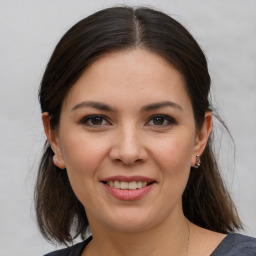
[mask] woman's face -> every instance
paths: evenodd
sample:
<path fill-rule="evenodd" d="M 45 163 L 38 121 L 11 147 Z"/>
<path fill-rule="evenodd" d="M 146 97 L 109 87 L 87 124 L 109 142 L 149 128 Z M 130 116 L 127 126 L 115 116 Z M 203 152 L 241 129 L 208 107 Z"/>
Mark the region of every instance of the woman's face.
<path fill-rule="evenodd" d="M 210 130 L 211 116 L 209 112 L 201 132 L 196 131 L 191 103 L 186 91 L 182 75 L 164 59 L 156 54 L 142 49 L 137 49 L 110 53 L 103 56 L 88 67 L 82 76 L 69 92 L 63 104 L 58 132 L 51 140 L 52 146 L 60 161 L 66 168 L 74 192 L 85 208 L 90 225 L 98 224 L 121 230 L 143 230 L 165 222 L 169 219 L 182 215 L 182 194 L 186 186 L 191 166 L 196 163 L 196 154 L 201 154 L 207 140 Z"/>

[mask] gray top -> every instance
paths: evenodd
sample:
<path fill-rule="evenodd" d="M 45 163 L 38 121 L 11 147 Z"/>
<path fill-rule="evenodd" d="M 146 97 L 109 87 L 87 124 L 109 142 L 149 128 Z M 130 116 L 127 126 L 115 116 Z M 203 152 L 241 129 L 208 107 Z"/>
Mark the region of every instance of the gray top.
<path fill-rule="evenodd" d="M 225 238 L 219 245 L 211 255 L 212 256 L 256 256 L 256 238 L 249 237 L 244 235 L 233 233 L 229 233 Z"/>
<path fill-rule="evenodd" d="M 256 256 L 256 238 L 249 237 L 244 235 L 233 233 L 229 233 L 224 239 L 210 256 Z M 43 256 L 81 256 L 82 253 L 87 244 L 92 240 L 92 237 L 89 237 L 89 238 L 82 242 L 70 247 L 56 251 L 50 253 Z"/>

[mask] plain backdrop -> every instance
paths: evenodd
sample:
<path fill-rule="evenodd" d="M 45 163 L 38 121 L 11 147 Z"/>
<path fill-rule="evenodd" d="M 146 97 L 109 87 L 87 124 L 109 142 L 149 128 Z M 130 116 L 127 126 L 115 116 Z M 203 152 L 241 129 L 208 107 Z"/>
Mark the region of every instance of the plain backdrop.
<path fill-rule="evenodd" d="M 153 6 L 171 15 L 183 24 L 194 36 L 202 47 L 206 54 L 209 62 L 209 68 L 213 83 L 212 95 L 214 104 L 226 122 L 234 138 L 236 147 L 236 154 L 234 158 L 232 140 L 215 124 L 219 137 L 217 147 L 221 144 L 222 150 L 218 151 L 224 178 L 228 181 L 228 186 L 237 205 L 241 217 L 245 225 L 245 233 L 256 237 L 256 170 L 255 166 L 256 152 L 256 41 L 256 0 L 211 0 L 207 1 L 191 0 L 126 1 L 102 0 L 93 1 L 79 0 L 0 0 L 0 72 L 1 78 L 0 89 L 0 155 L 1 167 L 0 190 L 0 256 L 13 255 L 41 255 L 56 248 L 45 241 L 38 231 L 33 206 L 33 188 L 42 146 L 45 139 L 42 128 L 39 105 L 37 98 L 37 93 L 41 78 L 48 60 L 56 44 L 62 35 L 76 22 L 99 9 L 118 4 L 141 5 Z"/>

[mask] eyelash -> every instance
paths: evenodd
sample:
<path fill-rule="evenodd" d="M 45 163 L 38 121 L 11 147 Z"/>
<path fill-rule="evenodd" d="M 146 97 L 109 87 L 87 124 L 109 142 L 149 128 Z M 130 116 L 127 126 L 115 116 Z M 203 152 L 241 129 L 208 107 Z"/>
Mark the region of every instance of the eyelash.
<path fill-rule="evenodd" d="M 148 120 L 145 125 L 148 126 L 164 127 L 174 125 L 178 124 L 177 123 L 177 121 L 173 118 L 167 115 L 161 114 L 154 114 L 156 115 L 152 115 Z M 90 115 L 85 117 L 80 121 L 80 123 L 90 127 L 94 127 L 95 128 L 100 127 L 107 124 L 93 124 L 92 121 L 94 119 L 99 118 L 99 120 L 107 122 L 109 125 L 110 123 L 105 115 Z M 160 125 L 152 124 L 148 124 L 155 118 L 161 118 L 165 119 L 163 120 L 165 124 L 158 124 Z M 167 125 L 166 123 L 167 121 Z"/>
<path fill-rule="evenodd" d="M 177 122 L 174 118 L 169 116 L 170 115 L 158 114 L 154 114 L 156 115 L 152 115 L 147 122 L 146 124 L 147 126 L 150 121 L 153 121 L 154 118 L 163 118 L 165 123 L 167 120 L 167 124 L 161 125 L 163 124 L 157 125 L 152 124 L 154 125 L 152 126 L 164 127 L 174 125 L 178 124 L 177 123 Z"/>
<path fill-rule="evenodd" d="M 92 124 L 92 123 L 90 124 L 88 123 L 94 119 L 99 118 L 102 120 L 106 121 L 108 124 L 109 122 L 105 116 L 103 115 L 90 115 L 85 117 L 80 121 L 80 123 L 90 127 L 98 127 L 102 126 L 102 124 L 98 125 Z"/>

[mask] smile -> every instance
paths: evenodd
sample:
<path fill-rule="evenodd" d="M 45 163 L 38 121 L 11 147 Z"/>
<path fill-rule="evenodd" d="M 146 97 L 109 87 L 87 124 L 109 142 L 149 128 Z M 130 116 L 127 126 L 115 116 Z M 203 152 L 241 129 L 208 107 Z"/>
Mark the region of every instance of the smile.
<path fill-rule="evenodd" d="M 144 181 L 130 181 L 132 182 L 119 181 L 115 180 L 117 181 L 108 181 L 107 184 L 108 186 L 113 187 L 118 189 L 129 190 L 134 190 L 139 189 L 145 187 L 149 184 L 151 183 Z"/>
<path fill-rule="evenodd" d="M 129 177 L 125 176 L 114 176 L 105 179 L 101 181 L 105 188 L 108 193 L 109 193 L 116 198 L 123 200 L 137 200 L 142 198 L 148 194 L 157 182 L 154 180 L 150 178 L 141 176 L 133 176 Z"/>

